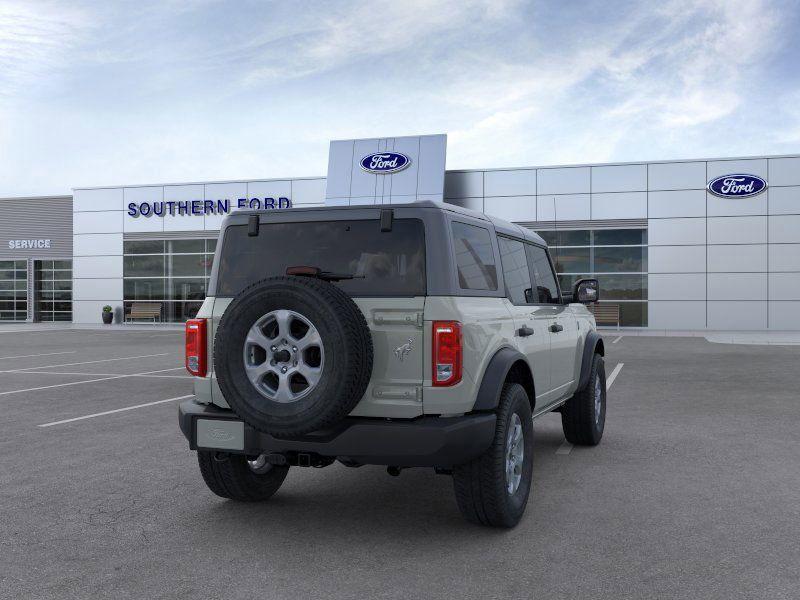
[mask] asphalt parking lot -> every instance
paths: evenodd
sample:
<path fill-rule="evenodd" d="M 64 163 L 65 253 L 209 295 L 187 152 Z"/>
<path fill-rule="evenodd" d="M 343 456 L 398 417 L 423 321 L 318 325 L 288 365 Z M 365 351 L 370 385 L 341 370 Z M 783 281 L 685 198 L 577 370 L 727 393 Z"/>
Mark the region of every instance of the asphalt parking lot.
<path fill-rule="evenodd" d="M 647 338 L 607 336 L 607 373 L 622 364 L 610 390 L 605 438 L 598 448 L 572 448 L 565 444 L 558 415 L 548 415 L 536 424 L 534 488 L 526 515 L 516 530 L 487 530 L 462 521 L 454 501 L 450 478 L 419 468 L 392 479 L 381 467 L 293 469 L 279 493 L 267 504 L 239 505 L 219 499 L 204 487 L 194 457 L 177 427 L 177 398 L 191 394 L 191 382 L 182 369 L 182 332 L 171 330 L 24 330 L 0 333 L 0 598 L 611 598 L 800 598 L 800 412 L 797 383 L 800 347 L 712 344 L 701 338 Z"/>

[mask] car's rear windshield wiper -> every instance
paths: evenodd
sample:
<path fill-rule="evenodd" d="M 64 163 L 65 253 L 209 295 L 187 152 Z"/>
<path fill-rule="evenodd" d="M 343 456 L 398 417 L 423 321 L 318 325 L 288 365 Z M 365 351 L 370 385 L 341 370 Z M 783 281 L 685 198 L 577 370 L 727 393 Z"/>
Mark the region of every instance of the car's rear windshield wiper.
<path fill-rule="evenodd" d="M 285 270 L 286 275 L 314 277 L 326 281 L 335 281 L 357 279 L 364 279 L 365 275 L 359 275 L 348 273 L 336 273 L 323 270 L 317 267 L 309 266 L 290 266 Z"/>

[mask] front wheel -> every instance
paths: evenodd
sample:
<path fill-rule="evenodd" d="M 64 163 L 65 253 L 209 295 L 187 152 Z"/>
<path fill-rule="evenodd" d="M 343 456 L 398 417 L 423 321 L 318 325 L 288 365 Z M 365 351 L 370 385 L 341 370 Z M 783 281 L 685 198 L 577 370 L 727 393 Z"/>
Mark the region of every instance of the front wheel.
<path fill-rule="evenodd" d="M 221 497 L 244 502 L 263 501 L 271 497 L 279 488 L 287 475 L 289 467 L 268 464 L 263 456 L 249 458 L 243 455 L 230 454 L 210 451 L 198 451 L 198 460 L 201 473 L 206 484 L 212 492 Z"/>
<path fill-rule="evenodd" d="M 532 414 L 526 390 L 519 384 L 511 383 L 505 385 L 502 391 L 498 408 L 495 436 L 491 446 L 483 455 L 466 464 L 454 468 L 453 477 L 456 499 L 463 516 L 471 522 L 489 526 L 511 528 L 518 523 L 526 508 L 532 481 L 533 435 Z"/>
<path fill-rule="evenodd" d="M 606 410 L 606 378 L 603 357 L 598 354 L 594 354 L 588 383 L 584 389 L 578 392 L 563 405 L 561 409 L 562 425 L 565 437 L 568 442 L 577 445 L 593 446 L 598 444 L 602 438 L 604 429 Z"/>

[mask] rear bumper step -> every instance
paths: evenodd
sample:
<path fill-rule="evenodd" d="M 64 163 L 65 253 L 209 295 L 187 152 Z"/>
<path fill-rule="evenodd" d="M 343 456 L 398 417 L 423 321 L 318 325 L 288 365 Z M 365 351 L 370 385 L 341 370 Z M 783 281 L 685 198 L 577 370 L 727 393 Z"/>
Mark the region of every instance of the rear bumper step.
<path fill-rule="evenodd" d="M 232 411 L 190 400 L 179 405 L 179 425 L 193 450 L 213 450 L 250 455 L 259 455 L 265 453 L 294 453 L 315 454 L 326 457 L 340 457 L 355 463 L 400 466 L 405 467 L 419 466 L 447 468 L 467 462 L 482 454 L 489 446 L 494 436 L 496 417 L 494 413 L 484 413 L 454 417 L 427 416 L 411 420 L 385 420 L 349 417 L 332 429 L 292 439 L 279 439 L 254 429 L 241 421 Z"/>

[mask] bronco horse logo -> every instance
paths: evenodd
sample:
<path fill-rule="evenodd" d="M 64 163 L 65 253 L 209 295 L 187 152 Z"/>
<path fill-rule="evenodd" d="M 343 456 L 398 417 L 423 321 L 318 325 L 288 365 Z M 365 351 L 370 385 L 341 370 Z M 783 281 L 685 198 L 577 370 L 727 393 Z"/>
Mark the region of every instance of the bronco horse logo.
<path fill-rule="evenodd" d="M 409 338 L 406 343 L 396 348 L 394 351 L 395 356 L 403 363 L 405 356 L 409 354 L 413 349 L 413 339 Z"/>

